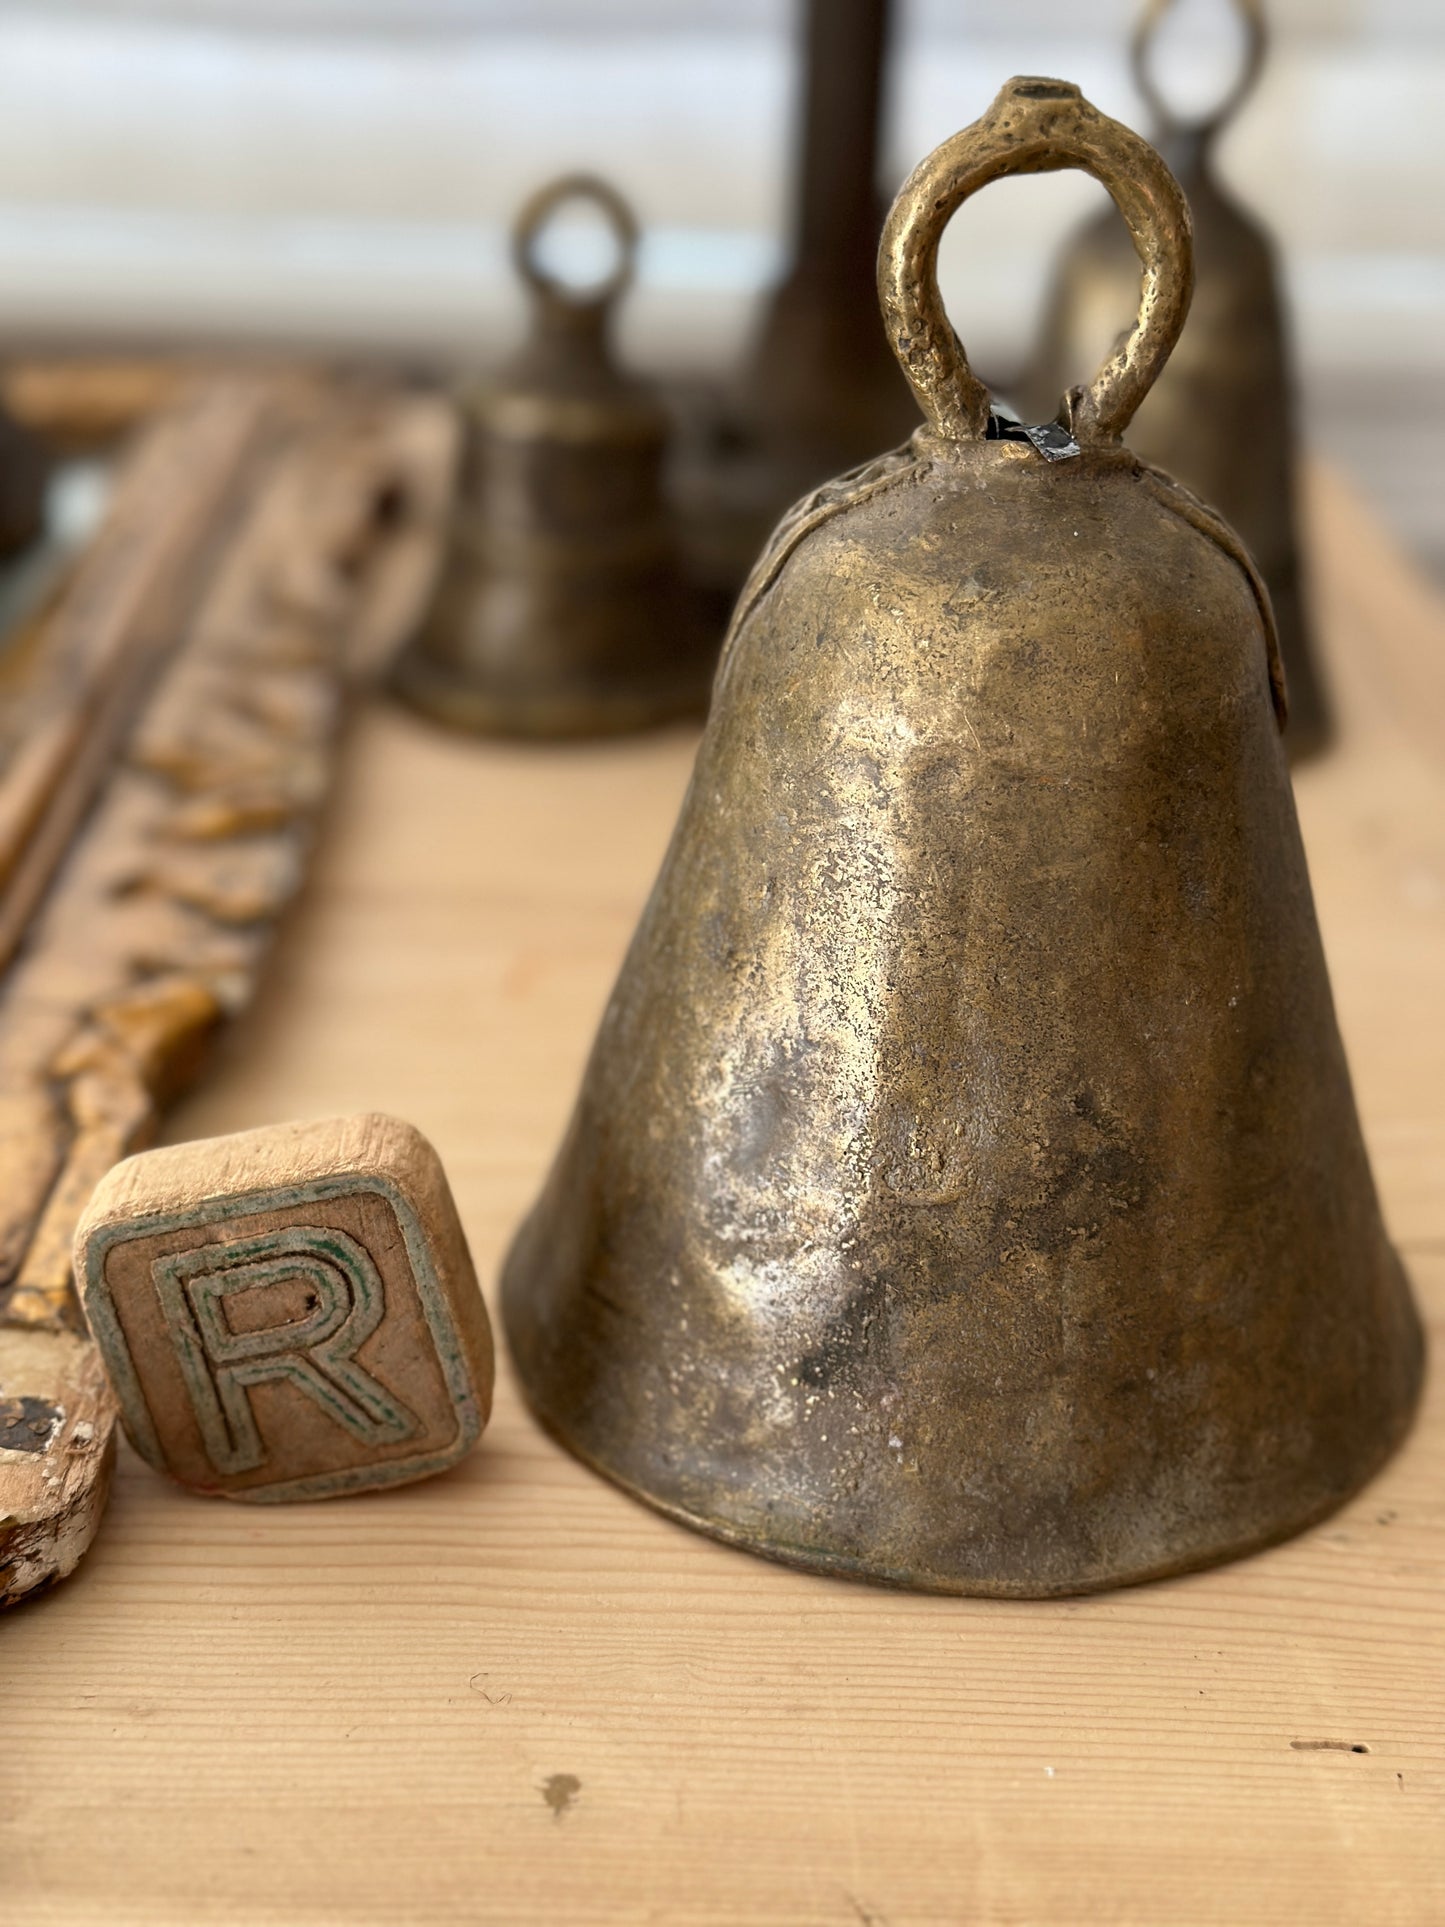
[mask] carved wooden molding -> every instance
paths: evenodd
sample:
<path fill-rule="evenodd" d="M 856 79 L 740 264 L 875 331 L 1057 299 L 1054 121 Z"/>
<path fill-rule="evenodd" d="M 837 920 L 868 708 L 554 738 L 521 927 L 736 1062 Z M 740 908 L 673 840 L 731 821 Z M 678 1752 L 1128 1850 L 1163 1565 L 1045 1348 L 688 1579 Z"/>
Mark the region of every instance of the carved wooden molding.
<path fill-rule="evenodd" d="M 42 627 L 31 668 L 0 713 L 0 744 L 11 748 L 0 774 L 0 958 L 11 957 L 0 987 L 0 1607 L 72 1571 L 100 1522 L 113 1450 L 115 1407 L 77 1308 L 69 1261 L 74 1227 L 97 1181 L 118 1158 L 150 1141 L 164 1105 L 199 1072 L 211 1036 L 246 1004 L 278 917 L 298 886 L 317 808 L 326 791 L 346 671 L 355 650 L 372 660 L 402 632 L 426 584 L 454 452 L 451 412 L 441 403 L 338 392 L 317 380 L 220 379 L 179 400 L 146 434 L 124 469 L 107 522 Z"/>

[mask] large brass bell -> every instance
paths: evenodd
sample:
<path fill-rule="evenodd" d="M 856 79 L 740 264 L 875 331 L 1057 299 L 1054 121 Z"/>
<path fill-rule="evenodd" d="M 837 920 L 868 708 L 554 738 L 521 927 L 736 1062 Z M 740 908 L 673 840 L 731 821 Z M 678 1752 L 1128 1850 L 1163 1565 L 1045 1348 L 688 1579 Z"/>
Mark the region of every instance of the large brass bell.
<path fill-rule="evenodd" d="M 1328 733 L 1327 705 L 1312 650 L 1303 602 L 1295 506 L 1296 437 L 1289 349 L 1274 246 L 1263 228 L 1216 181 L 1211 159 L 1216 138 L 1254 86 L 1267 49 L 1262 0 L 1236 0 L 1248 40 L 1239 82 L 1214 113 L 1196 122 L 1181 121 L 1160 94 L 1149 63 L 1151 43 L 1174 0 L 1147 0 L 1131 48 L 1136 81 L 1156 120 L 1158 144 L 1190 201 L 1195 237 L 1196 289 L 1190 318 L 1167 370 L 1141 407 L 1129 438 L 1141 458 L 1162 467 L 1221 512 L 1243 537 L 1270 590 L 1290 694 L 1289 752 L 1298 759 L 1321 747 Z M 1075 235 L 1061 259 L 1048 305 L 1040 362 L 1027 393 L 1040 404 L 1057 393 L 1069 370 L 1087 363 L 1115 323 L 1138 271 L 1128 235 L 1110 209 Z"/>
<path fill-rule="evenodd" d="M 776 531 L 738 605 L 681 821 L 605 1014 L 564 1146 L 504 1271 L 505 1319 L 521 1381 L 538 1416 L 579 1456 L 651 1504 L 700 1529 L 794 1564 L 916 1588 L 1024 1596 L 1077 1592 L 1186 1570 L 1278 1540 L 1331 1510 L 1377 1468 L 1406 1430 L 1421 1374 L 1421 1337 L 1404 1276 L 1383 1231 L 1334 1016 L 1279 730 L 1281 695 L 1267 594 L 1235 534 L 1119 439 L 1179 335 L 1191 287 L 1188 208 L 1159 154 L 1059 80 L 1020 79 L 913 173 L 888 219 L 878 269 L 887 331 L 927 419 L 908 446 L 814 493 Z M 999 420 L 948 324 L 935 279 L 940 232 L 966 198 L 997 177 L 1069 167 L 1095 174 L 1117 200 L 1144 264 L 1140 316 L 1091 384 L 1066 393 L 1058 422 L 1026 431 Z"/>
<path fill-rule="evenodd" d="M 605 182 L 583 175 L 561 178 L 535 195 L 521 211 L 514 235 L 515 262 L 532 295 L 533 328 L 525 348 L 467 409 L 466 446 L 450 551 L 430 613 L 396 667 L 398 692 L 443 721 L 479 731 L 552 736 L 606 733 L 648 725 L 704 706 L 717 650 L 698 622 L 683 586 L 661 480 L 670 420 L 654 393 L 617 367 L 608 337 L 612 311 L 633 273 L 638 231 L 628 205 Z M 579 200 L 593 202 L 615 228 L 616 268 L 602 284 L 581 292 L 564 285 L 537 258 L 541 233 L 560 206 Z"/>

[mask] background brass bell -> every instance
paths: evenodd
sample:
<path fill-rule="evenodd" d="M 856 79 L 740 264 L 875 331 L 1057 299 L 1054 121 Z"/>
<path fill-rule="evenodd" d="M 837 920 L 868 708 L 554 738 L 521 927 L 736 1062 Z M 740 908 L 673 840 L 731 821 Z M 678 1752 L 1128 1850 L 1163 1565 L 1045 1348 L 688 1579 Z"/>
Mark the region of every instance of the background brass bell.
<path fill-rule="evenodd" d="M 612 310 L 633 274 L 638 232 L 629 207 L 608 184 L 591 176 L 573 174 L 542 189 L 521 211 L 514 235 L 515 262 L 533 297 L 532 334 L 521 354 L 467 405 L 464 462 L 450 550 L 429 615 L 396 666 L 398 693 L 442 721 L 480 731 L 545 737 L 605 733 L 640 727 L 704 707 L 717 647 L 700 626 L 679 574 L 674 533 L 661 485 L 670 418 L 650 390 L 617 367 L 608 335 Z M 536 258 L 540 233 L 559 206 L 580 199 L 601 208 L 616 232 L 617 268 L 601 286 L 578 293 L 555 279 Z"/>
<path fill-rule="evenodd" d="M 921 1589 L 1030 1596 L 1077 1592 L 1187 1570 L 1273 1542 L 1328 1512 L 1378 1467 L 1407 1428 L 1422 1372 L 1420 1328 L 1379 1216 L 1330 995 L 1279 730 L 1283 699 L 1267 595 L 1238 537 L 1191 495 L 1140 463 L 1119 438 L 1179 336 L 1191 288 L 1188 207 L 1156 150 L 1057 81 L 1021 79 L 921 165 L 903 189 L 885 228 L 878 279 L 887 332 L 927 418 L 909 446 L 813 494 L 776 531 L 739 603 L 681 821 L 607 1009 L 558 1160 L 504 1270 L 505 1326 L 533 1409 L 573 1452 L 640 1497 L 697 1528 L 794 1564 Z M 1116 198 L 1143 262 L 1140 317 L 1089 386 L 1066 394 L 1058 423 L 1027 431 L 1002 423 L 966 362 L 938 297 L 935 251 L 951 213 L 996 177 L 1069 167 L 1092 172 Z"/>
<path fill-rule="evenodd" d="M 1147 0 L 1131 46 L 1135 78 L 1155 117 L 1157 143 L 1188 196 L 1195 235 L 1196 290 L 1189 321 L 1165 373 L 1140 408 L 1129 439 L 1142 458 L 1163 468 L 1220 511 L 1242 536 L 1269 587 L 1290 691 L 1289 753 L 1298 759 L 1321 747 L 1328 734 L 1327 706 L 1309 635 L 1302 590 L 1295 501 L 1297 448 L 1291 364 L 1275 249 L 1265 229 L 1217 182 L 1211 158 L 1216 137 L 1253 88 L 1266 52 L 1266 32 L 1261 0 L 1236 0 L 1248 39 L 1239 82 L 1218 109 L 1203 121 L 1183 122 L 1173 113 L 1155 84 L 1149 61 L 1150 44 L 1174 0 Z M 1049 302 L 1039 365 L 1023 390 L 1029 403 L 1042 409 L 1100 351 L 1137 278 L 1137 262 L 1127 232 L 1110 209 L 1075 235 L 1061 258 Z"/>

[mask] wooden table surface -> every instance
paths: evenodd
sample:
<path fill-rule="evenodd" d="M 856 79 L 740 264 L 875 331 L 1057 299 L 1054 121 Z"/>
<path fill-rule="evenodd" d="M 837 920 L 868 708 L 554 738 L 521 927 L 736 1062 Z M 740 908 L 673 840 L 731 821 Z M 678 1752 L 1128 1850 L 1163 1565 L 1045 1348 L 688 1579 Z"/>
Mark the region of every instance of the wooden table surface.
<path fill-rule="evenodd" d="M 479 1453 L 454 1473 L 402 1492 L 271 1512 L 183 1495 L 124 1450 L 108 1523 L 78 1576 L 0 1625 L 0 1921 L 30 1923 L 702 1923 L 936 1924 L 1281 1922 L 1380 1927 L 1445 1923 L 1445 1375 L 1437 1370 L 1408 1447 L 1351 1506 L 1296 1542 L 1213 1573 L 1085 1601 L 1028 1605 L 901 1596 L 795 1574 L 708 1542 L 647 1512 L 573 1463 L 522 1410 L 503 1358 L 495 1419 Z M 455 741 L 376 701 L 357 715 L 313 887 L 276 957 L 263 997 L 204 1094 L 172 1120 L 175 1138 L 374 1106 L 415 1120 L 444 1154 L 486 1287 L 558 1139 L 594 1025 L 668 833 L 693 751 L 687 733 L 574 749 L 531 749 Z M 1334 982 L 1384 1204 L 1439 1346 L 1445 1311 L 1445 641 L 1439 609 L 1337 482 L 1315 477 L 1310 516 L 1329 659 L 1346 729 L 1336 753 L 1299 773 L 1298 790 Z"/>

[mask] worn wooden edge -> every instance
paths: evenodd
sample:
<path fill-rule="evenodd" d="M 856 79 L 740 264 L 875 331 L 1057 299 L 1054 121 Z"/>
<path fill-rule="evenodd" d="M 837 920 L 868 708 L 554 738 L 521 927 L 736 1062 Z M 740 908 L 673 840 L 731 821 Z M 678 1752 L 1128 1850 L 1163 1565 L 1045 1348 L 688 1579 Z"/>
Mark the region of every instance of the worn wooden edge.
<path fill-rule="evenodd" d="M 107 1501 L 115 1453 L 116 1402 L 95 1347 L 76 1332 L 22 1332 L 0 1328 L 0 1406 L 19 1405 L 27 1414 L 38 1410 L 48 1429 L 30 1450 L 0 1450 L 0 1608 L 38 1594 L 73 1572 L 94 1538 Z"/>
<path fill-rule="evenodd" d="M 8 962 L 101 785 L 115 748 L 174 639 L 178 616 L 192 603 L 207 569 L 207 536 L 234 510 L 265 429 L 270 396 L 256 384 L 226 383 L 212 392 L 188 393 L 146 429 L 130 455 L 104 523 L 51 608 L 41 645 L 29 653 L 30 687 L 12 693 L 8 707 L 22 738 L 0 777 L 0 966 Z"/>

